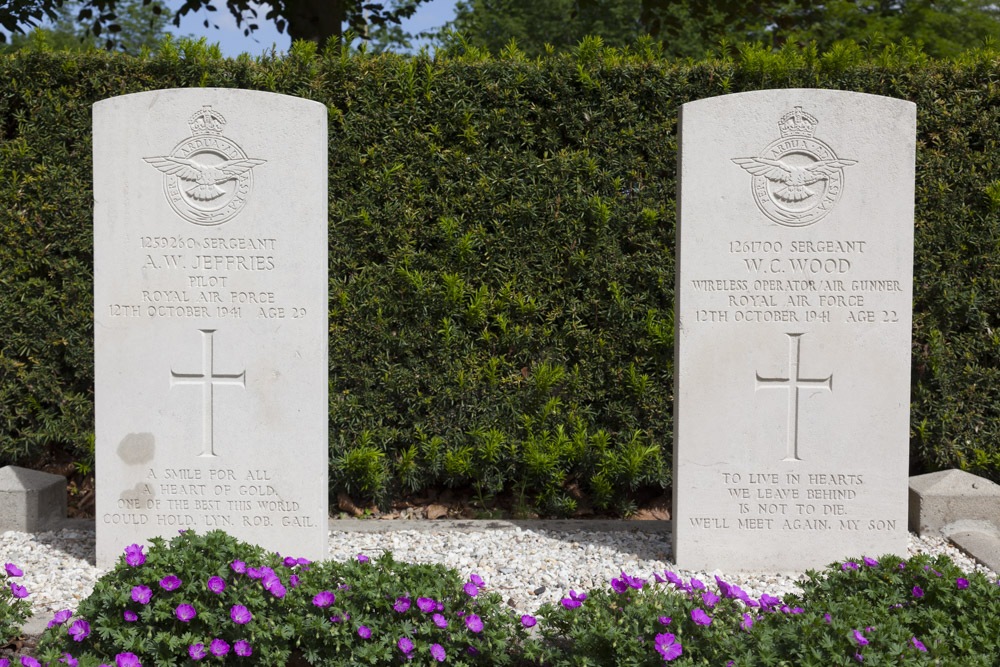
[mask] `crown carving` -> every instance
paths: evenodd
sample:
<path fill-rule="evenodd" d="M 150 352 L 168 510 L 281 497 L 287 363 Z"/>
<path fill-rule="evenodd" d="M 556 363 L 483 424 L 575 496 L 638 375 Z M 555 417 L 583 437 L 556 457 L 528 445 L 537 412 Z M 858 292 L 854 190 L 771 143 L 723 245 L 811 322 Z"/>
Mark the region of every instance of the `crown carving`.
<path fill-rule="evenodd" d="M 777 123 L 783 138 L 796 136 L 807 137 L 812 137 L 814 133 L 818 121 L 815 117 L 808 113 L 803 111 L 801 106 L 797 106 L 792 110 L 785 114 Z"/>
<path fill-rule="evenodd" d="M 191 116 L 188 122 L 193 134 L 196 135 L 216 135 L 221 134 L 226 121 L 222 114 L 215 110 L 209 105 L 204 105 L 201 109 Z"/>

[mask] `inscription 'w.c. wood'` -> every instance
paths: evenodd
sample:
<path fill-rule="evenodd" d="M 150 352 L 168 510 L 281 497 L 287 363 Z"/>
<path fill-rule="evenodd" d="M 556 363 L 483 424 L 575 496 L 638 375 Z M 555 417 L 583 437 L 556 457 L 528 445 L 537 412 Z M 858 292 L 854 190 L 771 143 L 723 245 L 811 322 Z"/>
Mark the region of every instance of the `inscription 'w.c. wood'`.
<path fill-rule="evenodd" d="M 825 378 L 802 378 L 799 374 L 801 351 L 800 346 L 803 333 L 786 333 L 789 339 L 789 370 L 788 377 L 774 378 L 766 378 L 757 373 L 755 391 L 763 389 L 787 389 L 789 393 L 788 400 L 788 417 L 786 453 L 784 461 L 802 461 L 798 454 L 799 390 L 802 388 L 832 391 L 832 374 Z"/>
<path fill-rule="evenodd" d="M 202 373 L 177 373 L 171 369 L 170 384 L 171 388 L 178 385 L 201 385 L 203 389 L 203 447 L 200 456 L 205 457 L 212 457 L 216 456 L 214 449 L 214 385 L 235 385 L 245 389 L 245 370 L 237 374 L 227 374 L 215 373 L 214 366 L 214 329 L 201 329 L 202 337 Z"/>

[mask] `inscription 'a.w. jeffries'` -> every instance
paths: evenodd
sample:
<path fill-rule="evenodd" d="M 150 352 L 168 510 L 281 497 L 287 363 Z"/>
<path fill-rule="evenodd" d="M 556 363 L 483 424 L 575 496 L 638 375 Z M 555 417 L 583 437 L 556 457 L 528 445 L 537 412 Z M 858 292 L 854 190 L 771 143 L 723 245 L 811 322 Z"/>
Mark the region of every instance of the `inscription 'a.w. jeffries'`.
<path fill-rule="evenodd" d="M 214 329 L 201 329 L 202 337 L 202 371 L 198 373 L 178 373 L 171 370 L 170 384 L 171 388 L 178 385 L 201 385 L 203 389 L 203 447 L 200 456 L 205 457 L 216 457 L 214 450 L 214 385 L 235 385 L 245 389 L 245 370 L 237 374 L 228 374 L 216 373 L 214 369 Z"/>

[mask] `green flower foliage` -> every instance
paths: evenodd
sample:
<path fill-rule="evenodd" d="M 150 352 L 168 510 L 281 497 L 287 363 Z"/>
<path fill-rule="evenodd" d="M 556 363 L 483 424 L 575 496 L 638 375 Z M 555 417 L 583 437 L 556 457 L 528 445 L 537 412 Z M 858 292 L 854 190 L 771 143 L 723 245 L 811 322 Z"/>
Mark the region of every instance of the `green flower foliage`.
<path fill-rule="evenodd" d="M 645 581 L 623 573 L 607 588 L 569 594 L 557 604 L 545 604 L 535 616 L 518 616 L 473 572 L 466 579 L 445 566 L 399 563 L 389 553 L 342 562 L 315 562 L 272 554 L 216 531 L 201 536 L 187 530 L 169 542 L 157 538 L 146 555 L 134 544 L 74 613 L 58 613 L 41 640 L 35 656 L 53 665 L 68 652 L 84 667 L 113 663 L 118 656 L 131 655 L 144 665 L 186 665 L 204 657 L 212 664 L 390 665 L 412 660 L 414 664 L 507 665 L 676 665 L 819 666 L 858 664 L 899 665 L 992 666 L 1000 662 L 1000 584 L 978 573 L 964 574 L 946 557 L 919 556 L 907 562 L 891 555 L 833 564 L 821 572 L 809 571 L 798 595 L 754 597 L 717 577 L 708 583 L 665 572 Z"/>
<path fill-rule="evenodd" d="M 329 562 L 315 563 L 270 553 L 215 530 L 202 536 L 188 530 L 168 542 L 155 538 L 146 558 L 130 562 L 124 554 L 112 572 L 101 578 L 92 594 L 80 604 L 73 617 L 45 632 L 36 655 L 53 663 L 68 652 L 84 666 L 113 662 L 118 653 L 133 653 L 144 665 L 191 665 L 191 647 L 200 645 L 209 653 L 213 640 L 224 642 L 227 652 L 208 656 L 213 664 L 284 665 L 300 660 L 315 665 L 394 664 L 405 656 L 398 643 L 405 636 L 414 644 L 411 656 L 428 665 L 434 644 L 456 659 L 463 657 L 467 665 L 510 665 L 515 648 L 528 637 L 498 594 L 482 591 L 445 566 L 398 563 L 389 555 L 343 563 Z M 76 622 L 87 621 L 89 634 L 77 641 L 72 635 Z M 184 621 L 182 605 L 193 607 L 194 617 Z M 237 649 L 237 642 L 246 642 L 251 652 Z M 482 627 L 465 620 L 475 614 Z M 420 607 L 434 602 L 434 609 Z"/>
<path fill-rule="evenodd" d="M 23 588 L 15 576 L 9 574 L 12 570 L 14 575 L 21 570 L 16 569 L 16 564 L 5 564 L 5 569 L 0 571 L 0 645 L 5 644 L 20 635 L 20 628 L 26 620 L 33 615 L 30 608 L 30 602 L 24 597 L 15 596 L 15 587 Z"/>
<path fill-rule="evenodd" d="M 667 657 L 656 645 L 681 644 L 667 662 L 678 665 L 712 665 L 824 667 L 831 665 L 905 665 L 990 666 L 1000 662 L 1000 583 L 979 574 L 964 574 L 946 557 L 919 556 L 907 562 L 893 556 L 834 564 L 822 572 L 809 572 L 801 594 L 741 601 L 744 591 L 726 593 L 722 583 L 677 579 L 677 584 L 638 581 L 635 589 L 624 584 L 625 573 L 616 588 L 590 591 L 580 605 L 574 607 L 570 597 L 558 605 L 546 605 L 538 614 L 544 645 L 527 647 L 548 665 L 662 665 Z"/>
<path fill-rule="evenodd" d="M 776 53 L 759 47 L 721 45 L 715 58 L 699 62 L 668 61 L 648 39 L 618 50 L 589 38 L 569 53 L 529 60 L 513 49 L 496 59 L 459 41 L 433 56 L 372 55 L 333 41 L 323 49 L 296 43 L 288 56 L 226 59 L 202 42 L 165 41 L 157 52 L 137 56 L 24 52 L 0 57 L 0 461 L 29 463 L 51 447 L 66 448 L 88 467 L 93 453 L 91 104 L 106 97 L 158 88 L 216 86 L 265 90 L 317 99 L 329 109 L 331 488 L 387 504 L 401 493 L 435 485 L 472 486 L 483 497 L 509 492 L 546 512 L 570 514 L 578 510 L 576 488 L 595 507 L 629 512 L 640 495 L 668 487 L 671 480 L 676 119 L 681 103 L 709 96 L 766 88 L 809 87 L 844 89 L 910 99 L 918 106 L 911 462 L 915 473 L 955 466 L 1000 481 L 1000 276 L 998 245 L 1000 118 L 997 52 L 988 47 L 948 61 L 932 60 L 911 45 L 836 44 L 827 51 L 789 46 Z"/>

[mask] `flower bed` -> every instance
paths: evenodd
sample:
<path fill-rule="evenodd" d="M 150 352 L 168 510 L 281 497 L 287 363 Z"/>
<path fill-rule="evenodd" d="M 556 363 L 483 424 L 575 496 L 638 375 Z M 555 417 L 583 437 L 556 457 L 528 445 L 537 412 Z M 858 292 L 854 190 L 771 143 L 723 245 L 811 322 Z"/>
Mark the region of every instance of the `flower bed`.
<path fill-rule="evenodd" d="M 891 556 L 846 561 L 821 572 L 809 572 L 800 594 L 756 599 L 720 577 L 708 583 L 666 572 L 643 579 L 623 573 L 607 588 L 581 593 L 572 590 L 557 604 L 545 604 L 534 616 L 516 614 L 476 573 L 465 577 L 445 566 L 398 563 L 389 552 L 373 559 L 361 554 L 349 562 L 314 562 L 268 552 L 217 531 L 202 535 L 187 530 L 168 542 L 157 539 L 149 550 L 133 544 L 77 610 L 55 613 L 33 656 L 20 658 L 21 665 L 60 664 L 90 666 L 187 665 L 200 663 L 246 665 L 462 664 L 467 665 L 654 665 L 658 664 L 771 665 L 893 664 L 994 665 L 1000 662 L 1000 584 L 978 573 L 965 574 L 945 557 L 917 557 L 907 561 Z M 12 637 L 29 613 L 25 588 L 15 581 L 23 572 L 13 563 L 0 576 L 0 638 Z"/>

